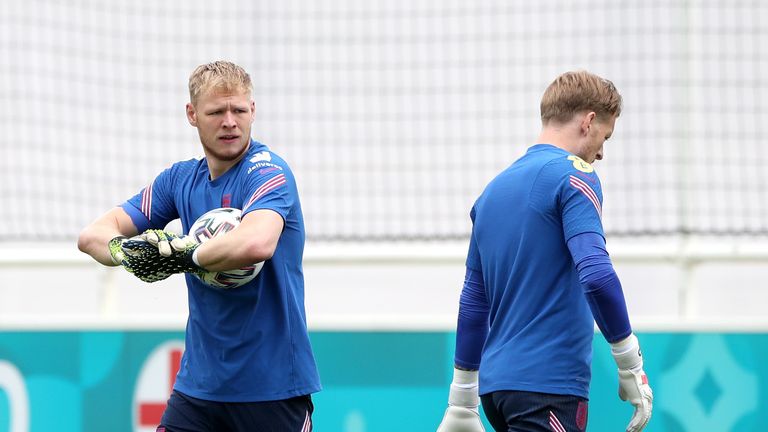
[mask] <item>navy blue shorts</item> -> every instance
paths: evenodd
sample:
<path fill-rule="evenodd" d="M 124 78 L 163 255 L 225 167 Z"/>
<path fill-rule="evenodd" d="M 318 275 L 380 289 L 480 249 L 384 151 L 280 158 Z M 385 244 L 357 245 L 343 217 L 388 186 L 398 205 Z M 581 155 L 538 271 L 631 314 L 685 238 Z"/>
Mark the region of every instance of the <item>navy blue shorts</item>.
<path fill-rule="evenodd" d="M 259 402 L 221 402 L 201 400 L 173 391 L 156 432 L 249 432 L 253 431 L 264 432 L 312 432 L 312 413 L 314 409 L 310 395 L 301 396 L 283 400 Z"/>
<path fill-rule="evenodd" d="M 588 411 L 588 400 L 576 396 L 517 391 L 498 391 L 481 396 L 483 409 L 490 423 L 497 432 L 581 432 L 586 430 Z"/>

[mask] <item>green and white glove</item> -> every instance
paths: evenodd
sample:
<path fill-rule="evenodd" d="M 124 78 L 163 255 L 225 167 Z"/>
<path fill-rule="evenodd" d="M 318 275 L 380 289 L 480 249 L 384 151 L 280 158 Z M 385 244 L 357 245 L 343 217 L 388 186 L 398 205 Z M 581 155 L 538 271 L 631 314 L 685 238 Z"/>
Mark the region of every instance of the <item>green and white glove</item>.
<path fill-rule="evenodd" d="M 147 230 L 139 236 L 142 239 L 155 246 L 158 250 L 161 256 L 166 257 L 170 257 L 172 254 L 188 250 L 190 247 L 192 251 L 199 245 L 192 237 L 186 236 L 179 236 L 172 232 L 155 229 Z"/>
<path fill-rule="evenodd" d="M 125 258 L 125 254 L 122 249 L 122 243 L 128 238 L 122 235 L 114 238 L 108 243 L 108 246 L 112 260 L 116 265 L 124 265 Z"/>
<path fill-rule="evenodd" d="M 149 248 L 140 248 L 126 249 L 124 246 L 130 242 L 147 242 L 137 236 L 129 239 L 124 236 L 117 236 L 110 241 L 108 245 L 111 257 L 114 263 L 120 265 L 140 279 L 145 282 L 156 282 L 167 278 L 173 273 L 164 272 L 157 268 L 152 264 L 158 254 L 157 250 L 153 250 Z"/>
<path fill-rule="evenodd" d="M 142 269 L 154 274 L 201 273 L 205 271 L 194 262 L 193 255 L 199 244 L 193 238 L 186 236 L 179 236 L 171 232 L 160 230 L 148 230 L 137 237 L 126 240 L 122 243 L 122 249 L 127 254 L 135 254 L 149 258 L 146 262 L 142 261 Z"/>
<path fill-rule="evenodd" d="M 625 339 L 610 346 L 618 368 L 619 382 L 619 396 L 621 400 L 630 402 L 634 406 L 635 410 L 630 422 L 626 429 L 627 432 L 639 432 L 645 428 L 652 415 L 653 393 L 649 385 L 647 376 L 643 369 L 643 361 L 637 337 L 633 333 Z"/>

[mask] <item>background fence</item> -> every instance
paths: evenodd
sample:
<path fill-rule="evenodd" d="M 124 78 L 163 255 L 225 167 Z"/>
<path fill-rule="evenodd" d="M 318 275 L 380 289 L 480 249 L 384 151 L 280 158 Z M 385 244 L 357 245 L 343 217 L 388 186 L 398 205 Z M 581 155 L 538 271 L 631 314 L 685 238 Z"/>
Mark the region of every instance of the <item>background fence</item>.
<path fill-rule="evenodd" d="M 606 149 L 606 161 L 597 165 L 605 187 L 605 224 L 609 235 L 728 234 L 752 235 L 768 233 L 768 171 L 763 150 L 768 82 L 767 3 L 759 1 L 652 1 L 638 2 L 541 0 L 537 2 L 410 0 L 360 2 L 349 0 L 257 2 L 234 0 L 224 7 L 202 0 L 164 2 L 7 1 L 0 5 L 0 127 L 3 131 L 0 185 L 4 203 L 0 208 L 0 240 L 44 239 L 71 240 L 86 222 L 139 190 L 171 162 L 201 153 L 196 135 L 184 117 L 187 78 L 197 64 L 227 58 L 244 66 L 254 78 L 257 118 L 253 135 L 287 158 L 299 179 L 310 240 L 458 240 L 468 237 L 468 209 L 487 181 L 534 143 L 539 130 L 538 103 L 544 88 L 563 71 L 584 68 L 614 80 L 625 99 L 625 111 Z"/>

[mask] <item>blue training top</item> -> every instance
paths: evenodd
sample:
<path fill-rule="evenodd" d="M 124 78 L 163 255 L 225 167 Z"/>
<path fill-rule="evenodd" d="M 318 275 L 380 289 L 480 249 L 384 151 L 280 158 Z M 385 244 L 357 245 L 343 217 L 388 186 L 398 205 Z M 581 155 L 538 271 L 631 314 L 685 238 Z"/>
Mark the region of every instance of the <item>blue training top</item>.
<path fill-rule="evenodd" d="M 601 220 L 602 191 L 599 179 L 591 165 L 564 150 L 548 144 L 539 144 L 530 148 L 526 154 L 492 180 L 475 203 L 471 212 L 473 226 L 466 266 L 482 273 L 489 309 L 489 332 L 483 349 L 480 367 L 480 394 L 503 390 L 514 390 L 573 395 L 588 398 L 594 328 L 594 321 L 567 244 L 569 239 L 579 234 L 589 232 L 604 236 Z"/>
<path fill-rule="evenodd" d="M 150 228 L 162 228 L 172 220 L 180 217 L 185 234 L 199 216 L 210 210 L 221 207 L 240 208 L 244 215 L 258 209 L 269 209 L 278 213 L 284 220 L 285 225 L 272 258 L 266 261 L 258 276 L 250 282 L 238 288 L 225 290 L 211 287 L 189 274 L 185 274 L 188 291 L 189 314 L 186 330 L 185 350 L 174 389 L 195 398 L 226 402 L 252 402 L 284 399 L 319 391 L 321 387 L 307 332 L 304 304 L 304 285 L 302 263 L 305 235 L 303 217 L 294 176 L 285 161 L 263 145 L 253 140 L 244 158 L 215 180 L 210 180 L 208 167 L 205 159 L 178 162 L 158 175 L 152 183 L 122 205 L 140 232 Z"/>

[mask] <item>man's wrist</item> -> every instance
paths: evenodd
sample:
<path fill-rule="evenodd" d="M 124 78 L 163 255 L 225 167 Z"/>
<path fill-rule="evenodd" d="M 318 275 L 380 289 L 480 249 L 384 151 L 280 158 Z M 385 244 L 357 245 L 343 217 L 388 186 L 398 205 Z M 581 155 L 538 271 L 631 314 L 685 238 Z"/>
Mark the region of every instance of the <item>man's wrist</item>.
<path fill-rule="evenodd" d="M 459 384 L 477 384 L 478 380 L 479 372 L 476 370 L 466 370 L 455 367 L 454 369 L 453 382 Z"/>
<path fill-rule="evenodd" d="M 478 386 L 478 380 L 479 372 L 476 370 L 472 371 L 464 370 L 454 367 L 454 372 L 449 395 L 449 405 L 475 409 L 479 405 Z"/>
<path fill-rule="evenodd" d="M 109 253 L 112 260 L 115 265 L 121 265 L 124 258 L 124 253 L 121 246 L 123 240 L 127 239 L 127 237 L 122 235 L 118 235 L 110 240 L 107 245 Z"/>
<path fill-rule="evenodd" d="M 471 372 L 476 371 L 477 371 L 477 369 L 469 368 L 461 366 L 455 363 L 454 368 L 458 370 Z"/>
<path fill-rule="evenodd" d="M 643 361 L 638 339 L 633 333 L 622 341 L 611 344 L 611 351 L 614 358 L 619 369 L 637 371 L 643 368 Z"/>
<path fill-rule="evenodd" d="M 199 260 L 198 255 L 199 251 L 199 247 L 195 247 L 193 251 L 191 257 L 192 261 L 194 265 L 201 269 L 203 269 L 202 264 L 201 266 Z"/>

